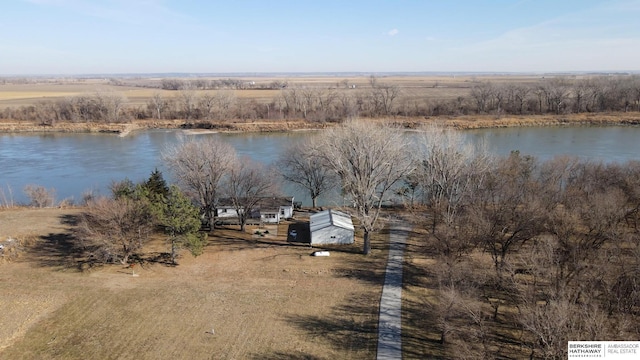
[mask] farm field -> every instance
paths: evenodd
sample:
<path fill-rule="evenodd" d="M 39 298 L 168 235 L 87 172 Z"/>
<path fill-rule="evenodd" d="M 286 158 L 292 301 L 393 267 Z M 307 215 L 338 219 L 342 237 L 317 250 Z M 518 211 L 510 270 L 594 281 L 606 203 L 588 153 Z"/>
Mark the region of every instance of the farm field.
<path fill-rule="evenodd" d="M 123 79 L 123 84 L 136 84 L 147 86 L 143 87 L 127 85 L 115 85 L 110 79 L 43 79 L 24 84 L 8 83 L 0 83 L 0 108 L 33 105 L 39 101 L 57 99 L 85 94 L 93 94 L 97 92 L 111 92 L 121 94 L 127 97 L 130 105 L 143 106 L 156 93 L 166 96 L 176 95 L 177 91 L 159 89 L 161 79 Z M 410 99 L 418 98 L 449 99 L 468 95 L 472 85 L 480 81 L 489 81 L 497 83 L 526 83 L 538 80 L 540 76 L 506 76 L 489 75 L 485 76 L 389 76 L 379 77 L 378 81 L 393 86 L 397 86 L 403 90 L 403 95 Z M 251 99 L 261 102 L 270 101 L 279 95 L 280 90 L 262 89 L 275 81 L 287 82 L 289 87 L 330 88 L 344 88 L 345 84 L 354 85 L 356 89 L 370 87 L 369 78 L 365 76 L 350 77 L 312 76 L 295 76 L 291 77 L 276 77 L 240 78 L 241 81 L 254 81 L 255 85 L 250 88 L 239 90 L 221 90 L 232 91 L 238 98 Z M 225 78 L 198 78 L 205 80 L 219 80 Z M 207 90 L 213 93 L 217 90 Z M 206 92 L 199 89 L 199 93 Z"/>
<path fill-rule="evenodd" d="M 0 211 L 0 236 L 29 239 L 24 252 L 12 262 L 0 263 L 0 358 L 43 359 L 274 359 L 278 358 L 339 359 L 373 358 L 376 352 L 378 307 L 386 262 L 385 234 L 374 237 L 374 251 L 367 258 L 360 254 L 362 244 L 331 250 L 331 256 L 318 258 L 309 256 L 312 251 L 308 245 L 286 243 L 287 224 L 282 224 L 265 239 L 233 229 L 215 230 L 204 253 L 196 259 L 185 253 L 177 267 L 171 267 L 159 262 L 146 262 L 131 269 L 113 265 L 79 271 L 78 252 L 69 235 L 69 229 L 80 209 L 20 209 Z M 161 236 L 145 247 L 145 257 L 150 258 L 168 249 Z"/>

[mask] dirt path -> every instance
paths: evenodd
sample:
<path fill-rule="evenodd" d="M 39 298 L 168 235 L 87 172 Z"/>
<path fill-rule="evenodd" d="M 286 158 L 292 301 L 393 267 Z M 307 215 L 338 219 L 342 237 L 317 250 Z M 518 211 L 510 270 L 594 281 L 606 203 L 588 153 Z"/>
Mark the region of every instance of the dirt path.
<path fill-rule="evenodd" d="M 401 319 L 403 263 L 403 255 L 407 233 L 411 229 L 406 225 L 400 222 L 393 224 L 390 233 L 390 245 L 384 285 L 381 298 L 378 331 L 378 336 L 377 359 L 381 360 L 402 358 L 401 326 L 402 324 Z"/>

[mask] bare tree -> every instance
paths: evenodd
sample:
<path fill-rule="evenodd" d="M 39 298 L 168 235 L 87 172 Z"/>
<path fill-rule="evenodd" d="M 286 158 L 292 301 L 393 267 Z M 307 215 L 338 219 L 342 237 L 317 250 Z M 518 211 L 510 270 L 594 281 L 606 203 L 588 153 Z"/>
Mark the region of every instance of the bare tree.
<path fill-rule="evenodd" d="M 531 91 L 531 86 L 522 84 L 524 85 L 519 85 L 515 86 L 513 100 L 515 112 L 518 114 L 524 114 L 524 106 L 527 100 L 528 95 Z"/>
<path fill-rule="evenodd" d="M 557 245 L 554 254 L 554 262 L 557 272 L 553 278 L 553 284 L 556 289 L 564 289 L 589 268 L 588 264 L 592 264 L 600 255 L 600 249 L 608 243 L 612 244 L 624 237 L 625 217 L 628 209 L 620 204 L 626 204 L 627 195 L 614 184 L 608 181 L 618 181 L 619 171 L 613 166 L 605 166 L 601 164 L 594 164 L 584 163 L 575 168 L 573 175 L 565 185 L 565 190 L 559 202 L 561 205 L 550 211 L 546 225 L 548 231 Z M 576 294 L 570 294 L 570 300 L 576 300 L 582 290 L 576 290 Z"/>
<path fill-rule="evenodd" d="M 517 293 L 519 314 L 516 320 L 531 337 L 530 344 L 532 358 L 556 359 L 566 357 L 567 340 L 587 340 L 611 337 L 620 339 L 620 335 L 616 329 L 620 324 L 614 325 L 618 321 L 600 307 L 600 301 L 593 290 L 600 288 L 597 274 L 608 271 L 610 266 L 595 267 L 593 272 L 585 276 L 574 278 L 573 284 L 559 288 L 552 286 L 553 279 L 560 270 L 557 262 L 558 242 L 548 238 L 541 238 L 530 247 L 519 252 L 519 262 L 526 270 L 526 276 L 512 277 L 519 289 Z M 575 297 L 575 291 L 585 292 L 584 296 L 578 301 Z"/>
<path fill-rule="evenodd" d="M 435 229 L 435 225 L 442 222 L 448 226 L 453 226 L 455 218 L 464 202 L 469 200 L 470 192 L 473 188 L 479 186 L 490 167 L 490 157 L 485 149 L 481 146 L 475 146 L 465 141 L 464 137 L 461 133 L 451 129 L 444 129 L 437 126 L 431 126 L 424 132 L 417 145 L 418 151 L 414 152 L 416 167 L 416 176 L 422 189 L 426 203 L 433 214 L 432 229 Z"/>
<path fill-rule="evenodd" d="M 34 106 L 34 108 L 38 122 L 42 125 L 49 126 L 53 126 L 59 120 L 58 109 L 55 102 L 48 101 L 38 101 Z"/>
<path fill-rule="evenodd" d="M 233 205 L 238 215 L 241 227 L 241 232 L 245 230 L 246 223 L 258 204 L 262 199 L 275 193 L 273 173 L 267 169 L 261 164 L 253 162 L 249 159 L 243 159 L 232 167 L 224 183 L 225 194 Z"/>
<path fill-rule="evenodd" d="M 469 236 L 465 224 L 469 215 L 464 212 L 469 206 L 476 191 L 480 188 L 492 165 L 492 159 L 483 146 L 474 146 L 465 141 L 463 134 L 451 129 L 444 129 L 434 126 L 427 129 L 417 143 L 417 149 L 414 153 L 416 166 L 416 171 L 412 174 L 423 197 L 427 213 L 422 219 L 436 241 L 434 246 L 442 256 L 447 266 L 451 266 L 475 247 Z"/>
<path fill-rule="evenodd" d="M 344 118 L 349 118 L 347 119 L 354 118 L 358 114 L 358 108 L 354 97 L 351 93 L 343 92 L 338 96 L 339 108 L 339 114 Z"/>
<path fill-rule="evenodd" d="M 320 147 L 305 143 L 299 142 L 291 145 L 283 152 L 277 164 L 283 178 L 308 192 L 312 200 L 312 206 L 317 208 L 317 201 L 318 197 L 327 192 L 335 186 L 335 174 L 328 168 L 325 165 L 320 154 L 322 150 Z"/>
<path fill-rule="evenodd" d="M 292 88 L 282 89 L 280 96 L 284 100 L 286 113 L 289 116 L 295 117 L 302 108 L 303 103 L 301 93 L 300 95 L 300 90 L 295 87 L 290 87 Z"/>
<path fill-rule="evenodd" d="M 111 91 L 107 92 L 99 91 L 93 95 L 93 102 L 95 107 L 96 113 L 94 116 L 98 119 L 110 123 L 116 123 L 121 121 L 122 113 L 127 102 L 127 98 L 122 94 Z"/>
<path fill-rule="evenodd" d="M 167 90 L 177 90 L 181 89 L 184 85 L 184 81 L 183 81 L 179 79 L 174 79 L 171 78 L 167 79 L 162 79 L 161 84 L 161 88 Z"/>
<path fill-rule="evenodd" d="M 471 96 L 475 101 L 478 113 L 484 113 L 490 110 L 490 102 L 494 92 L 494 86 L 489 82 L 484 82 L 474 86 L 471 90 Z"/>
<path fill-rule="evenodd" d="M 85 122 L 89 122 L 97 120 L 99 117 L 96 113 L 94 101 L 90 96 L 84 95 L 79 95 L 72 98 L 71 101 L 73 105 L 74 120 L 77 120 Z"/>
<path fill-rule="evenodd" d="M 87 211 L 82 215 L 78 230 L 81 238 L 89 241 L 88 247 L 97 249 L 96 255 L 104 261 L 118 261 L 124 264 L 128 263 L 130 257 L 142 248 L 154 226 L 153 215 L 148 202 L 143 200 L 137 200 L 127 197 L 122 197 L 118 199 L 110 199 L 103 197 L 89 202 Z"/>
<path fill-rule="evenodd" d="M 568 98 L 569 94 L 569 87 L 566 80 L 563 78 L 554 78 L 545 84 L 544 88 L 546 93 L 548 108 L 555 112 L 556 114 L 560 114 L 566 106 L 566 102 Z"/>
<path fill-rule="evenodd" d="M 200 205 L 208 221 L 213 220 L 216 203 L 219 197 L 219 188 L 221 180 L 230 170 L 237 157 L 235 149 L 231 145 L 213 137 L 207 137 L 200 140 L 189 139 L 178 144 L 167 148 L 163 152 L 162 157 L 183 191 Z"/>
<path fill-rule="evenodd" d="M 237 101 L 236 94 L 232 91 L 218 91 L 214 97 L 215 113 L 217 118 L 222 120 L 226 120 L 232 117 L 233 113 L 233 108 Z"/>
<path fill-rule="evenodd" d="M 215 104 L 215 95 L 211 92 L 204 92 L 200 97 L 198 105 L 202 113 L 202 116 L 207 120 L 211 120 L 213 117 L 213 111 Z"/>
<path fill-rule="evenodd" d="M 321 136 L 319 143 L 323 151 L 323 158 L 327 165 L 335 171 L 341 179 L 342 189 L 354 205 L 357 217 L 364 232 L 364 244 L 363 253 L 367 255 L 370 251 L 370 235 L 376 228 L 378 219 L 383 202 L 387 200 L 393 186 L 412 170 L 407 139 L 400 129 L 356 120 L 346 122 L 343 126 L 330 129 Z"/>
<path fill-rule="evenodd" d="M 549 210 L 549 204 L 545 202 L 539 197 L 540 187 L 534 173 L 538 164 L 537 160 L 528 156 L 522 156 L 517 152 L 513 152 L 509 157 L 498 163 L 496 167 L 492 170 L 481 188 L 476 192 L 471 204 L 473 215 L 467 225 L 472 227 L 479 241 L 491 255 L 498 280 L 502 278 L 507 256 L 524 243 L 533 238 L 542 231 L 541 225 Z"/>
<path fill-rule="evenodd" d="M 168 105 L 167 101 L 163 97 L 159 92 L 155 92 L 150 99 L 148 103 L 148 108 L 152 111 L 155 118 L 159 120 L 163 118 L 163 112 L 167 109 Z"/>
<path fill-rule="evenodd" d="M 119 93 L 111 92 L 106 94 L 105 95 L 105 104 L 107 108 L 107 118 L 109 122 L 117 123 L 123 121 L 123 115 L 124 109 L 128 101 L 126 97 Z"/>
<path fill-rule="evenodd" d="M 374 116 L 383 115 L 388 115 L 392 112 L 395 99 L 400 95 L 400 89 L 396 86 L 381 83 L 372 75 L 370 79 L 370 84 L 372 88 L 369 97 L 373 107 Z"/>
<path fill-rule="evenodd" d="M 183 113 L 183 115 L 186 120 L 190 120 L 196 116 L 196 110 L 198 102 L 198 96 L 193 86 L 190 82 L 186 82 L 179 91 L 179 99 L 180 103 Z"/>

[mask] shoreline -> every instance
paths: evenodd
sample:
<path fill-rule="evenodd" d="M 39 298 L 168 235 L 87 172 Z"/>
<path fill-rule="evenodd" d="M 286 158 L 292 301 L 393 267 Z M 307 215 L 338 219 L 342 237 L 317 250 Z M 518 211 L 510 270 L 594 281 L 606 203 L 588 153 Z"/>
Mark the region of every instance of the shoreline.
<path fill-rule="evenodd" d="M 287 120 L 245 122 L 221 121 L 202 121 L 192 122 L 184 120 L 139 120 L 126 123 L 109 124 L 101 123 L 78 123 L 62 122 L 51 125 L 43 125 L 33 122 L 4 120 L 0 120 L 0 133 L 6 134 L 23 133 L 86 133 L 111 134 L 124 137 L 135 131 L 157 129 L 183 129 L 192 134 L 205 133 L 262 132 L 282 132 L 312 130 L 320 130 L 334 126 L 339 123 L 328 123 L 310 122 L 303 119 Z M 640 112 L 628 112 L 626 113 L 598 113 L 555 115 L 533 115 L 511 116 L 482 115 L 446 116 L 423 117 L 415 118 L 402 117 L 369 119 L 373 122 L 387 122 L 407 129 L 416 130 L 425 125 L 435 124 L 460 130 L 515 127 L 560 126 L 631 126 L 640 125 Z"/>

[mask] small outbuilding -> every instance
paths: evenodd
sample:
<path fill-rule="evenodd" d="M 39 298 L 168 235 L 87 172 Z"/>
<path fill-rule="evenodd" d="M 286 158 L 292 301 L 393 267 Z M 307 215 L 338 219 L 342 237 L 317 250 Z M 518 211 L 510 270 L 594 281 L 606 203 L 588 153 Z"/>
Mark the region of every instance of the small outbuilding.
<path fill-rule="evenodd" d="M 330 209 L 313 214 L 310 217 L 310 224 L 311 244 L 352 244 L 354 241 L 354 235 L 355 231 L 351 217 L 351 216 L 345 213 Z"/>

